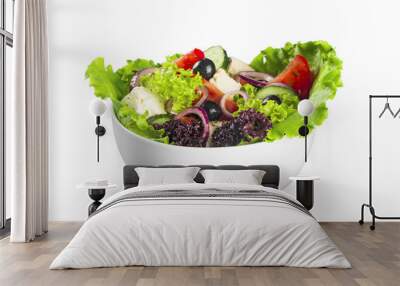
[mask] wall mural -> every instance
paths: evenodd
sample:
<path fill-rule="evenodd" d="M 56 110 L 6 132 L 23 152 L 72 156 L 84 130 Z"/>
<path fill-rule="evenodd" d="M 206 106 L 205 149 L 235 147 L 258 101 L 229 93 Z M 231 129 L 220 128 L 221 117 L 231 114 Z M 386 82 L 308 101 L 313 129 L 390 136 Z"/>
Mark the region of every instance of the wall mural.
<path fill-rule="evenodd" d="M 86 75 L 97 97 L 111 100 L 115 114 L 121 124 L 135 134 L 161 143 L 194 147 L 221 147 L 236 146 L 261 142 L 273 142 L 286 137 L 297 137 L 299 128 L 303 123 L 303 118 L 297 113 L 297 105 L 301 99 L 310 99 L 316 108 L 308 120 L 310 131 L 324 122 L 328 115 L 327 101 L 334 98 L 338 87 L 342 86 L 341 77 L 342 62 L 336 55 L 334 48 L 324 40 L 292 44 L 287 42 L 283 48 L 266 47 L 249 64 L 231 55 L 222 46 L 213 46 L 204 50 L 196 49 L 188 53 L 167 56 L 165 62 L 159 63 L 146 59 L 128 60 L 125 66 L 114 71 L 111 65 L 106 66 L 102 57 L 94 59 L 87 68 Z"/>

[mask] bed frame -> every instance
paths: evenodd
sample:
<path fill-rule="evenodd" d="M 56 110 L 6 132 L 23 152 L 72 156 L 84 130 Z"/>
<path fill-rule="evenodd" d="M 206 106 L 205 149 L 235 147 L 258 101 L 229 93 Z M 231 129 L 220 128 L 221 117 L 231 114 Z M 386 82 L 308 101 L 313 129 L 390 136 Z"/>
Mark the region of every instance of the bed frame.
<path fill-rule="evenodd" d="M 262 180 L 262 185 L 268 187 L 278 189 L 279 185 L 280 173 L 279 167 L 276 165 L 251 165 L 247 166 L 237 165 L 222 165 L 218 166 L 208 165 L 187 165 L 192 166 L 200 167 L 202 170 L 207 169 L 234 170 L 247 170 L 251 169 L 262 170 L 267 171 Z M 139 179 L 138 175 L 135 170 L 135 168 L 140 167 L 163 168 L 170 167 L 186 167 L 182 165 L 162 165 L 158 166 L 150 165 L 126 165 L 123 169 L 123 177 L 124 189 L 135 187 L 138 185 Z M 197 183 L 204 183 L 204 179 L 200 173 L 194 178 Z"/>

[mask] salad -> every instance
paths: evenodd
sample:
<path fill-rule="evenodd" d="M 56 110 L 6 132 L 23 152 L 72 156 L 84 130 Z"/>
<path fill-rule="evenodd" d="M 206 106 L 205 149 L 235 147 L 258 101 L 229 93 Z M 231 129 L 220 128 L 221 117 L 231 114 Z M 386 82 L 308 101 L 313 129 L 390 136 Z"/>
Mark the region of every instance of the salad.
<path fill-rule="evenodd" d="M 125 66 L 115 70 L 110 65 L 106 66 L 102 57 L 94 59 L 87 68 L 86 75 L 97 97 L 111 100 L 116 116 L 123 126 L 136 134 L 155 141 L 181 146 L 200 147 L 227 147 L 262 142 L 272 142 L 283 138 L 300 136 L 297 131 L 303 125 L 303 118 L 297 113 L 297 104 L 304 99 L 310 99 L 316 108 L 309 119 L 309 127 L 310 131 L 324 122 L 328 115 L 327 101 L 334 98 L 338 87 L 342 86 L 341 77 L 342 62 L 336 55 L 335 51 L 326 41 L 313 41 L 301 43 L 286 43 L 283 48 L 268 47 L 260 52 L 249 64 L 232 56 L 221 46 L 213 46 L 203 50 L 197 48 L 187 53 L 168 56 L 164 62 L 159 63 L 146 59 L 128 60 Z"/>

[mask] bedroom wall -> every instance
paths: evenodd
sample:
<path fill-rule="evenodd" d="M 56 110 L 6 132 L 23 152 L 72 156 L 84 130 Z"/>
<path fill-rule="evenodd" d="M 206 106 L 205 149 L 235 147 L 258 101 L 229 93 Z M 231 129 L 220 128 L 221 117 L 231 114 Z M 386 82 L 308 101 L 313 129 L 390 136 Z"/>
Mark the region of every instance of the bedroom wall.
<path fill-rule="evenodd" d="M 321 180 L 316 185 L 316 203 L 312 212 L 320 221 L 358 221 L 360 204 L 367 199 L 368 175 L 368 93 L 399 93 L 400 40 L 395 27 L 400 27 L 400 22 L 397 13 L 400 7 L 399 1 L 381 1 L 379 6 L 375 1 L 236 1 L 228 0 L 178 1 L 148 0 L 144 1 L 102 0 L 48 0 L 50 51 L 50 195 L 49 208 L 51 220 L 85 220 L 90 201 L 85 190 L 78 190 L 74 187 L 87 179 L 104 177 L 121 186 L 122 160 L 118 152 L 112 132 L 109 109 L 102 120 L 108 132 L 101 140 L 101 164 L 96 162 L 94 127 L 95 121 L 88 111 L 89 102 L 93 97 L 92 92 L 84 78 L 85 67 L 95 56 L 104 56 L 107 62 L 119 67 L 128 58 L 142 57 L 162 60 L 164 56 L 179 51 L 187 51 L 195 47 L 206 47 L 217 43 L 225 47 L 231 54 L 248 61 L 267 45 L 280 46 L 287 41 L 300 41 L 324 39 L 336 46 L 338 55 L 344 60 L 343 81 L 345 86 L 339 91 L 335 100 L 329 103 L 329 119 L 317 131 L 310 155 L 310 161 L 304 173 L 321 176 Z M 400 199 L 400 192 L 396 189 L 399 152 L 396 144 L 400 138 L 400 133 L 396 132 L 400 123 L 399 119 L 378 121 L 379 132 L 375 134 L 377 155 L 375 200 L 380 215 L 394 215 Z M 293 184 L 286 191 L 293 193 Z"/>

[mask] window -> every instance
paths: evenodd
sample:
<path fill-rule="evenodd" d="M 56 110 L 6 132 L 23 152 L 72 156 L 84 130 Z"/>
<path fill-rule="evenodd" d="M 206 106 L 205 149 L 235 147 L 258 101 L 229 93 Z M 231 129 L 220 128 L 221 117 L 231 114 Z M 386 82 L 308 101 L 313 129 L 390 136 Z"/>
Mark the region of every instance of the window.
<path fill-rule="evenodd" d="M 5 186 L 5 161 L 5 117 L 5 100 L 7 96 L 11 91 L 11 76 L 12 58 L 13 36 L 14 8 L 14 0 L 0 0 L 0 237 L 4 232 L 9 230 L 10 205 L 9 194 L 6 193 Z"/>

